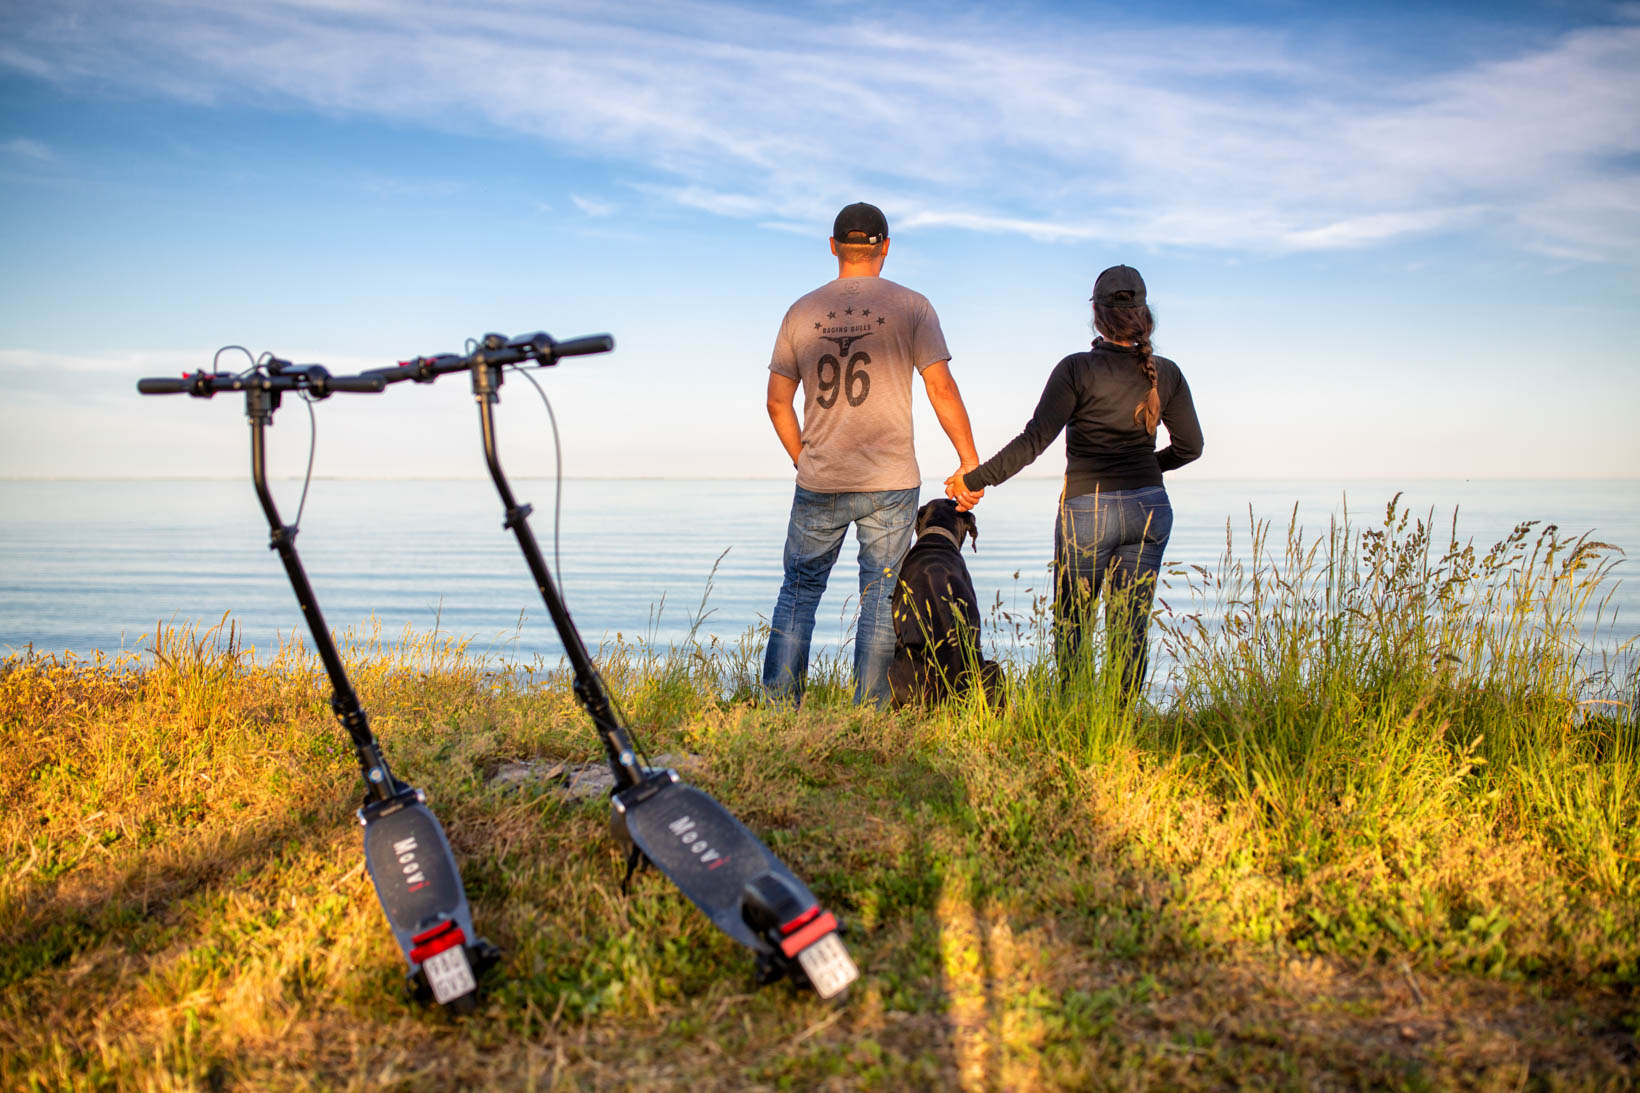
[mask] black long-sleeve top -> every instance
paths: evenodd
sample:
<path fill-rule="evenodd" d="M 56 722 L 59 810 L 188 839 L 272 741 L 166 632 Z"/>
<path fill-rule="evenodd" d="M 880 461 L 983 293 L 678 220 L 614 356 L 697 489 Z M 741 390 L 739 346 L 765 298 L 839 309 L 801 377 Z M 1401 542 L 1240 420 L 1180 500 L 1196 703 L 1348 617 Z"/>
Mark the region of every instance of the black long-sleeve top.
<path fill-rule="evenodd" d="M 1034 461 L 1062 429 L 1067 429 L 1067 496 L 1163 485 L 1162 475 L 1200 457 L 1204 441 L 1189 389 L 1177 364 L 1165 357 L 1153 356 L 1162 419 L 1170 436 L 1169 446 L 1157 452 L 1154 437 L 1134 420 L 1134 409 L 1148 396 L 1149 382 L 1139 364 L 1137 350 L 1098 339 L 1090 351 L 1068 355 L 1052 371 L 1033 415 L 1021 433 L 991 458 L 962 478 L 968 489 L 977 490 L 1003 482 Z"/>

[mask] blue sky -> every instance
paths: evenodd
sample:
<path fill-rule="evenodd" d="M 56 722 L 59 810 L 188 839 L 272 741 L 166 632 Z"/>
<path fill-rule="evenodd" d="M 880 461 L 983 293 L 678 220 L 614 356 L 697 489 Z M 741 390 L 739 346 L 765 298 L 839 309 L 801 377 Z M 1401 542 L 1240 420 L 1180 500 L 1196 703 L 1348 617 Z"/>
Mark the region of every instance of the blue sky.
<path fill-rule="evenodd" d="M 1088 343 L 1087 294 L 1097 270 L 1124 261 L 1145 271 L 1160 321 L 1156 342 L 1189 376 L 1209 441 L 1201 477 L 1640 476 L 1640 4 L 1182 4 L 795 5 L 599 3 L 153 0 L 140 4 L 61 0 L 0 10 L 0 379 L 0 476 L 238 474 L 245 441 L 237 407 L 134 396 L 135 377 L 196 369 L 229 342 L 348 370 L 444 350 L 486 331 L 613 332 L 617 353 L 568 363 L 545 377 L 563 425 L 569 474 L 779 477 L 790 473 L 762 408 L 769 348 L 786 305 L 836 272 L 824 240 L 839 205 L 869 199 L 886 210 L 895 242 L 884 274 L 926 293 L 941 315 L 983 455 L 1003 445 L 1024 422 L 1054 361 Z M 459 382 L 321 405 L 318 472 L 331 475 L 479 475 L 470 404 Z M 507 387 L 502 437 L 516 473 L 550 470 L 550 441 L 535 396 L 520 382 Z M 917 446 L 926 477 L 941 478 L 955 461 L 930 412 L 921 413 Z M 276 467 L 295 472 L 307 451 L 299 411 L 281 416 Z M 1061 473 L 1056 448 L 1032 472 Z"/>

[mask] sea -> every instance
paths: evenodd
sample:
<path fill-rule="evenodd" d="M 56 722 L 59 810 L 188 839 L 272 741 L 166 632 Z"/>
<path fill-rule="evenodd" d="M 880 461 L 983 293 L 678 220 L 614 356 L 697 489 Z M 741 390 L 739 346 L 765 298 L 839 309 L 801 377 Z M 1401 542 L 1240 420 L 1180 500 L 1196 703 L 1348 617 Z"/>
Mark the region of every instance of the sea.
<path fill-rule="evenodd" d="M 252 488 L 246 479 L 183 480 L 0 480 L 0 653 L 150 655 L 157 628 L 223 629 L 260 658 L 306 631 Z M 754 643 L 776 600 L 792 485 L 788 480 L 515 479 L 515 495 L 535 506 L 531 524 L 576 624 L 592 650 L 619 640 L 663 649 L 688 642 Z M 317 480 L 307 492 L 296 542 L 330 629 L 346 639 L 434 634 L 458 638 L 497 667 L 558 664 L 563 651 L 488 480 Z M 1246 562 L 1252 535 L 1263 524 L 1278 553 L 1292 525 L 1312 539 L 1346 517 L 1357 529 L 1381 526 L 1390 503 L 1432 524 L 1442 545 L 1453 532 L 1483 550 L 1525 521 L 1607 543 L 1614 564 L 1579 634 L 1592 650 L 1611 654 L 1640 647 L 1640 479 L 1347 481 L 1195 479 L 1181 473 L 1168 483 L 1176 517 L 1161 597 L 1180 612 L 1190 600 L 1184 575 L 1216 574 L 1227 551 Z M 1028 619 L 1046 603 L 1053 520 L 1060 479 L 1018 479 L 990 490 L 976 511 L 980 536 L 966 557 L 991 628 L 985 637 L 993 655 L 1029 655 Z M 816 620 L 816 656 L 836 655 L 847 648 L 858 592 L 853 536 L 845 544 Z M 301 480 L 273 483 L 286 522 L 297 515 Z M 938 481 L 923 483 L 925 500 L 942 495 Z"/>

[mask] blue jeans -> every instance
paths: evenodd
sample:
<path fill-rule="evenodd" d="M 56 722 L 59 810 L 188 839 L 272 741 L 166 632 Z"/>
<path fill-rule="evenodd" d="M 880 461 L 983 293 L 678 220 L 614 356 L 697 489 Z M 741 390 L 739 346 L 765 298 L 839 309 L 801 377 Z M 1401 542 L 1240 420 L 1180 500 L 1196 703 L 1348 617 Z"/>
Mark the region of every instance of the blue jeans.
<path fill-rule="evenodd" d="M 860 597 L 854 656 L 855 702 L 885 703 L 889 697 L 887 674 L 895 649 L 891 603 L 900 565 L 911 543 L 918 502 L 918 489 L 852 493 L 817 493 L 796 487 L 784 551 L 784 578 L 770 624 L 770 634 L 762 676 L 763 687 L 772 697 L 794 701 L 800 699 L 806 676 L 815 613 L 850 523 L 857 525 Z"/>
<path fill-rule="evenodd" d="M 1068 675 L 1081 649 L 1084 628 L 1091 625 L 1102 592 L 1104 596 L 1110 657 L 1123 668 L 1123 687 L 1131 695 L 1143 679 L 1147 660 L 1146 632 L 1163 554 L 1172 530 L 1173 515 L 1166 489 L 1159 486 L 1132 490 L 1102 491 L 1064 499 L 1055 523 L 1055 646 L 1062 677 Z"/>

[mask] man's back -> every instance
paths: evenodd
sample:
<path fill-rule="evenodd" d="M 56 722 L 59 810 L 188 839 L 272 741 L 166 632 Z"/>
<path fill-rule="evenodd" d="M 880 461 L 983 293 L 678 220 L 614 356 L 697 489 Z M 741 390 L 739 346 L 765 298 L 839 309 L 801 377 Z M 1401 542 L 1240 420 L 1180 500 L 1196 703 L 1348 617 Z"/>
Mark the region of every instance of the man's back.
<path fill-rule="evenodd" d="M 803 453 L 798 465 L 797 485 L 814 492 L 851 492 L 913 488 L 921 482 L 912 441 L 912 377 L 924 368 L 950 356 L 929 300 L 918 293 L 883 277 L 847 277 L 834 280 L 800 298 L 786 313 L 772 354 L 770 370 L 801 382 L 804 394 Z"/>

